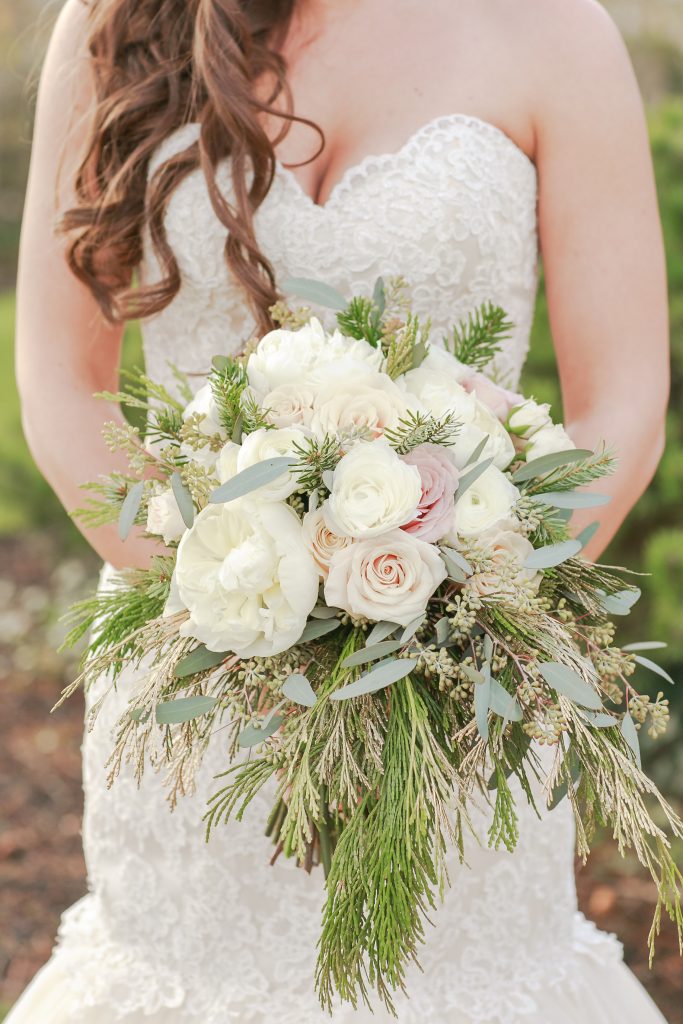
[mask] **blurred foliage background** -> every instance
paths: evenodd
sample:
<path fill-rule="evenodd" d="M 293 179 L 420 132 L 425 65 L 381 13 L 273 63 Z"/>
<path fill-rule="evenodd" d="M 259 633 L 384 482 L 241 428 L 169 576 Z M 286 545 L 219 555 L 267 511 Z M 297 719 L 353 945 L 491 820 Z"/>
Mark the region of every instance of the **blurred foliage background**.
<path fill-rule="evenodd" d="M 51 719 L 47 713 L 73 666 L 55 653 L 61 636 L 59 617 L 66 604 L 90 586 L 99 567 L 33 463 L 22 435 L 13 364 L 14 285 L 21 210 L 29 156 L 34 85 L 47 38 L 60 3 L 41 0 L 0 0 L 0 678 L 3 683 L 6 722 L 0 755 L 0 1016 L 49 954 L 59 912 L 84 891 L 84 872 L 79 835 L 81 802 L 79 753 L 82 709 L 76 700 Z M 636 507 L 604 560 L 653 575 L 643 580 L 643 599 L 623 625 L 623 641 L 665 638 L 670 646 L 658 657 L 675 678 L 683 679 L 683 520 L 683 142 L 683 3 L 679 0 L 607 0 L 627 39 L 647 107 L 668 258 L 673 376 L 667 449 L 651 488 Z M 606 839 L 579 873 L 580 904 L 601 926 L 617 931 L 625 943 L 628 959 L 673 1024 L 683 1024 L 683 970 L 670 932 L 666 932 L 653 973 L 646 971 L 645 940 L 653 892 L 637 865 L 620 859 Z M 648 766 L 667 793 L 683 805 L 683 686 L 670 692 L 674 716 L 670 734 L 655 746 L 644 743 Z M 560 397 L 542 282 L 524 390 L 559 407 Z M 134 324 L 126 334 L 125 361 L 140 361 L 139 331 Z M 658 678 L 645 676 L 640 685 L 656 694 Z"/>

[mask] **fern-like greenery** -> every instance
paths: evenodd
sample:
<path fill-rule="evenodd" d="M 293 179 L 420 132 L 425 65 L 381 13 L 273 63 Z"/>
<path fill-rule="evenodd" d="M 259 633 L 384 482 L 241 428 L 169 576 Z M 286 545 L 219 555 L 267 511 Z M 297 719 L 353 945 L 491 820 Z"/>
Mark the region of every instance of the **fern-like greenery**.
<path fill-rule="evenodd" d="M 400 419 L 398 427 L 385 431 L 385 437 L 398 454 L 404 455 L 423 444 L 430 443 L 442 446 L 449 446 L 454 444 L 460 425 L 452 412 L 438 418 L 410 410 L 405 418 Z"/>
<path fill-rule="evenodd" d="M 499 306 L 486 302 L 468 316 L 467 320 L 453 327 L 451 338 L 446 340 L 446 346 L 458 360 L 478 370 L 483 370 L 499 351 L 502 343 L 508 336 L 514 325 L 508 318 L 504 310 Z"/>

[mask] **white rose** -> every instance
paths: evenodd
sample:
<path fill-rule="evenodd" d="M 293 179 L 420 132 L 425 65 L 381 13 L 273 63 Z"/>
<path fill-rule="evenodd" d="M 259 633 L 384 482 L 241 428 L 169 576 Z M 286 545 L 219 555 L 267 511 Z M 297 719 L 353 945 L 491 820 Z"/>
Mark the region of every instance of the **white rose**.
<path fill-rule="evenodd" d="M 520 492 L 502 472 L 493 465 L 487 468 L 468 488 L 460 498 L 456 497 L 452 531 L 457 537 L 458 533 L 463 536 L 478 535 L 491 527 L 508 515 L 520 496 Z"/>
<path fill-rule="evenodd" d="M 546 403 L 540 404 L 533 399 L 529 399 L 513 408 L 508 418 L 507 425 L 511 432 L 521 437 L 528 437 L 537 431 L 551 424 L 550 405 Z"/>
<path fill-rule="evenodd" d="M 573 450 L 576 446 L 565 430 L 560 424 L 543 427 L 532 435 L 530 443 L 525 449 L 526 460 L 529 462 L 542 456 L 568 450 Z"/>
<path fill-rule="evenodd" d="M 381 352 L 362 340 L 347 338 L 337 330 L 328 336 L 319 320 L 313 316 L 307 324 L 295 331 L 279 329 L 266 334 L 249 358 L 247 364 L 247 372 L 250 384 L 260 397 L 283 385 L 296 383 L 311 372 L 318 373 L 323 367 L 348 357 L 361 365 L 379 370 L 382 357 Z"/>
<path fill-rule="evenodd" d="M 282 384 L 266 394 L 260 404 L 268 421 L 277 427 L 284 427 L 309 424 L 313 413 L 314 388 L 305 377 L 302 381 Z"/>
<path fill-rule="evenodd" d="M 460 422 L 471 419 L 474 414 L 476 403 L 475 396 L 467 392 L 463 386 L 459 384 L 455 376 L 440 372 L 425 364 L 426 360 L 418 368 L 407 372 L 400 380 L 406 391 L 416 397 L 423 408 L 433 416 L 438 418 L 452 412 Z"/>
<path fill-rule="evenodd" d="M 198 427 L 200 433 L 207 435 L 207 438 L 218 435 L 222 438 L 227 438 L 227 434 L 221 423 L 217 405 L 214 398 L 210 383 L 205 383 L 196 393 L 194 397 L 183 411 L 183 419 L 186 423 L 192 416 L 199 416 Z M 212 470 L 216 464 L 217 451 L 208 443 L 198 449 L 185 443 L 180 445 L 181 452 L 191 460 L 198 463 L 208 470 Z"/>
<path fill-rule="evenodd" d="M 308 512 L 304 515 L 302 524 L 304 538 L 323 577 L 327 576 L 329 568 L 329 562 L 334 554 L 352 543 L 351 538 L 339 536 L 331 531 L 326 525 L 322 507 Z"/>
<path fill-rule="evenodd" d="M 230 651 L 242 657 L 263 657 L 282 652 L 296 643 L 317 600 L 319 577 L 317 567 L 304 541 L 300 522 L 295 512 L 283 502 L 252 502 L 244 498 L 227 504 L 206 506 L 198 515 L 192 528 L 186 532 L 179 546 L 174 578 L 179 600 L 191 615 L 181 628 L 182 635 L 193 637 L 214 651 Z"/>
<path fill-rule="evenodd" d="M 334 534 L 359 538 L 370 537 L 402 525 L 414 519 L 422 494 L 421 476 L 417 467 L 404 463 L 383 439 L 372 442 L 360 442 L 343 457 L 333 473 L 333 483 L 330 496 L 323 506 L 326 524 Z"/>
<path fill-rule="evenodd" d="M 409 399 L 387 374 L 376 372 L 356 373 L 346 377 L 337 366 L 322 384 L 314 399 L 310 429 L 316 437 L 323 437 L 328 434 L 356 437 L 369 435 L 374 438 L 381 436 L 387 430 L 396 429 L 400 419 L 406 416 L 409 406 Z"/>
<path fill-rule="evenodd" d="M 473 407 L 467 410 L 455 439 L 455 443 L 447 449 L 451 454 L 457 468 L 463 469 L 474 451 L 483 440 L 487 438 L 486 444 L 477 461 L 493 458 L 493 465 L 502 470 L 512 462 L 516 454 L 513 442 L 508 432 L 498 419 L 485 405 L 475 399 Z"/>
<path fill-rule="evenodd" d="M 263 427 L 245 436 L 235 459 L 237 473 L 262 461 L 277 457 L 296 455 L 295 446 L 305 443 L 306 436 L 300 429 L 293 427 L 269 430 Z M 283 500 L 295 492 L 298 486 L 296 475 L 286 471 L 272 481 L 260 487 L 253 493 L 263 500 Z"/>
<path fill-rule="evenodd" d="M 513 530 L 494 527 L 478 538 L 477 546 L 483 549 L 487 556 L 487 565 L 483 570 L 476 573 L 470 578 L 470 584 L 484 597 L 489 597 L 497 594 L 514 595 L 516 591 L 522 588 L 535 592 L 540 584 L 542 577 L 541 573 L 533 569 L 525 568 L 525 562 L 533 552 L 533 546 L 527 538 Z"/>
<path fill-rule="evenodd" d="M 179 509 L 178 504 L 172 489 L 168 488 L 154 495 L 149 499 L 146 529 L 149 533 L 161 536 L 167 545 L 181 538 L 186 528 Z"/>
<path fill-rule="evenodd" d="M 367 618 L 374 621 L 389 620 L 405 626 L 424 612 L 430 598 L 448 573 L 436 547 L 400 530 L 393 530 L 379 536 L 354 543 L 333 555 L 325 588 L 325 598 L 328 605 L 342 608 L 354 616 Z"/>

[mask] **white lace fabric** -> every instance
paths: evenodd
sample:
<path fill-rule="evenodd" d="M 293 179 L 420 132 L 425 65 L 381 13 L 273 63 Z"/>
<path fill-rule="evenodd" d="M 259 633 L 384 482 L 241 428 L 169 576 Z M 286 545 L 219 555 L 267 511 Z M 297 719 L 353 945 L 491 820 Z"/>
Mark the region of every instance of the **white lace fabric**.
<path fill-rule="evenodd" d="M 65 1014 L 49 1016 L 44 1024 L 200 1024 L 319 1024 L 326 1019 L 312 990 L 323 893 L 321 871 L 310 877 L 282 858 L 270 868 L 271 842 L 263 835 L 270 793 L 258 795 L 242 822 L 220 827 L 206 844 L 201 819 L 217 773 L 226 767 L 225 743 L 219 731 L 210 745 L 196 791 L 170 813 L 160 777 L 148 770 L 139 790 L 127 772 L 107 791 L 104 764 L 112 748 L 111 731 L 136 679 L 127 671 L 83 744 L 85 804 L 84 837 L 90 892 L 64 915 L 51 969 L 63 979 Z M 438 117 L 414 134 L 396 154 L 369 157 L 345 173 L 325 206 L 317 206 L 282 165 L 256 219 L 257 238 L 280 276 L 318 277 L 345 293 L 369 294 L 378 275 L 402 274 L 410 283 L 415 311 L 432 317 L 434 339 L 487 299 L 504 307 L 516 325 L 495 365 L 502 382 L 515 386 L 527 351 L 537 286 L 537 176 L 534 164 L 503 131 L 471 116 Z M 482 846 L 470 843 L 467 868 L 452 864 L 452 886 L 428 930 L 420 967 L 409 970 L 409 998 L 397 997 L 399 1024 L 576 1024 L 575 1006 L 600 1005 L 585 1024 L 656 1024 L 661 1018 L 627 974 L 619 975 L 621 950 L 615 938 L 601 934 L 577 912 L 573 869 L 574 835 L 570 810 L 565 804 L 538 819 L 519 794 L 521 839 L 515 855 L 486 849 L 486 811 L 481 816 Z M 167 214 L 167 235 L 180 263 L 184 284 L 171 305 L 144 325 L 145 352 L 149 374 L 173 388 L 167 361 L 195 374 L 198 387 L 214 353 L 238 350 L 254 326 L 223 258 L 224 230 L 213 213 L 201 173 L 197 170 L 174 192 Z M 196 139 L 197 125 L 187 125 L 170 136 L 157 153 L 153 166 Z M 389 1021 L 384 1012 L 338 1006 L 332 1018 L 341 1024 Z M 148 244 L 142 273 L 150 281 L 159 272 Z M 614 1015 L 604 1010 L 596 987 L 612 993 Z M 219 183 L 229 192 L 228 168 L 220 167 Z M 99 695 L 99 684 L 88 695 L 89 705 Z M 614 990 L 630 995 L 621 1006 Z M 20 1012 L 9 1024 L 24 1024 Z"/>

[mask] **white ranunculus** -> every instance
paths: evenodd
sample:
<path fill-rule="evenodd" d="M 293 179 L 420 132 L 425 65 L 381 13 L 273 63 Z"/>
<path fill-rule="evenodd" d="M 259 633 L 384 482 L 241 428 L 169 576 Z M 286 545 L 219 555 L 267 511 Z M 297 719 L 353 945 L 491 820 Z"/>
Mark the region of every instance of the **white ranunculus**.
<path fill-rule="evenodd" d="M 561 424 L 544 427 L 534 433 L 530 439 L 530 443 L 525 449 L 526 460 L 529 462 L 542 456 L 569 450 L 573 450 L 576 446 Z"/>
<path fill-rule="evenodd" d="M 284 651 L 298 640 L 318 596 L 319 571 L 303 537 L 301 524 L 295 512 L 285 503 L 240 499 L 223 505 L 208 505 L 198 514 L 192 528 L 186 532 L 179 545 L 175 576 L 176 594 L 191 616 L 181 627 L 182 635 L 194 637 L 213 651 L 230 651 L 242 657 L 264 657 Z"/>
<path fill-rule="evenodd" d="M 461 421 L 461 425 L 455 439 L 455 443 L 447 449 L 451 454 L 458 469 L 463 469 L 474 451 L 486 436 L 487 442 L 477 461 L 493 458 L 493 465 L 502 470 L 510 464 L 515 456 L 515 448 L 509 433 L 493 413 L 476 398 L 474 404 Z"/>
<path fill-rule="evenodd" d="M 520 492 L 502 472 L 493 465 L 487 468 L 468 488 L 460 498 L 456 498 L 452 530 L 453 534 L 464 536 L 478 535 L 493 526 L 509 514 L 520 496 Z"/>
<path fill-rule="evenodd" d="M 236 457 L 236 468 L 238 472 L 265 460 L 277 457 L 296 455 L 295 446 L 305 443 L 306 436 L 300 429 L 292 427 L 269 430 L 261 428 L 245 436 Z M 295 492 L 298 485 L 296 476 L 287 471 L 269 483 L 260 487 L 253 493 L 263 500 L 283 500 Z"/>
<path fill-rule="evenodd" d="M 436 547 L 400 530 L 392 530 L 379 536 L 356 542 L 333 554 L 325 587 L 325 598 L 328 605 L 341 608 L 353 615 L 375 621 L 388 620 L 405 626 L 424 612 L 430 598 L 447 574 L 446 567 Z"/>
<path fill-rule="evenodd" d="M 322 576 L 326 578 L 329 568 L 329 563 L 333 555 L 338 551 L 352 543 L 351 538 L 347 537 L 342 537 L 329 530 L 325 521 L 322 506 L 315 510 L 307 512 L 304 516 L 302 525 L 304 538 L 314 558 Z"/>
<path fill-rule="evenodd" d="M 221 438 L 227 438 L 227 434 L 221 423 L 217 405 L 214 398 L 210 383 L 205 383 L 196 393 L 184 410 L 182 415 L 185 422 L 195 415 L 199 416 L 198 430 L 209 438 L 218 434 Z M 218 452 L 208 443 L 198 449 L 185 443 L 180 446 L 181 453 L 210 471 L 214 469 Z"/>
<path fill-rule="evenodd" d="M 328 434 L 349 437 L 368 436 L 374 438 L 381 436 L 386 430 L 397 429 L 400 420 L 406 416 L 411 403 L 410 399 L 387 374 L 376 372 L 356 373 L 346 376 L 335 365 L 322 381 L 314 399 L 310 427 L 315 437 L 321 438 Z"/>
<path fill-rule="evenodd" d="M 476 405 L 476 397 L 466 391 L 454 376 L 425 365 L 426 360 L 417 369 L 409 371 L 399 379 L 409 394 L 415 396 L 423 408 L 433 416 L 439 418 L 449 413 L 453 413 L 459 421 L 467 421 L 473 417 Z"/>
<path fill-rule="evenodd" d="M 543 575 L 536 570 L 525 568 L 525 562 L 535 549 L 527 538 L 514 530 L 496 526 L 479 537 L 477 545 L 487 551 L 488 559 L 487 568 L 471 576 L 470 583 L 483 597 L 489 597 L 497 594 L 512 595 L 520 588 L 527 588 L 533 591 L 537 590 Z M 506 521 L 502 521 L 503 527 L 507 525 Z"/>
<path fill-rule="evenodd" d="M 318 319 L 313 316 L 307 324 L 295 331 L 279 329 L 266 334 L 246 363 L 249 382 L 260 399 L 280 386 L 296 383 L 311 373 L 316 373 L 329 364 L 350 359 L 360 365 L 379 370 L 382 358 L 382 353 L 364 341 L 345 337 L 338 329 L 328 335 Z"/>
<path fill-rule="evenodd" d="M 359 442 L 341 460 L 334 471 L 331 494 L 323 506 L 326 524 L 333 533 L 356 538 L 371 537 L 409 522 L 414 518 L 422 495 L 421 476 L 416 466 L 406 464 L 383 439 L 372 442 Z"/>
<path fill-rule="evenodd" d="M 151 496 L 148 503 L 148 512 L 146 528 L 149 533 L 161 536 L 167 545 L 180 539 L 186 528 L 174 494 L 171 487 Z"/>
<path fill-rule="evenodd" d="M 528 437 L 544 427 L 552 424 L 550 413 L 550 405 L 546 403 L 540 404 L 533 399 L 529 399 L 513 408 L 508 418 L 507 424 L 511 432 L 521 437 Z"/>
<path fill-rule="evenodd" d="M 313 413 L 314 388 L 306 377 L 299 381 L 281 385 L 266 394 L 260 403 L 268 421 L 277 427 L 302 426 L 309 424 Z"/>

